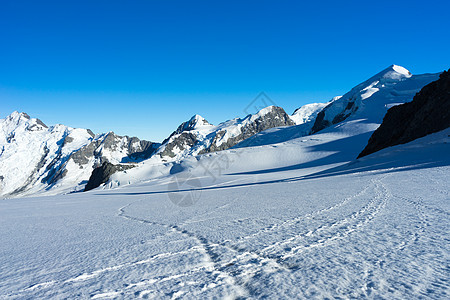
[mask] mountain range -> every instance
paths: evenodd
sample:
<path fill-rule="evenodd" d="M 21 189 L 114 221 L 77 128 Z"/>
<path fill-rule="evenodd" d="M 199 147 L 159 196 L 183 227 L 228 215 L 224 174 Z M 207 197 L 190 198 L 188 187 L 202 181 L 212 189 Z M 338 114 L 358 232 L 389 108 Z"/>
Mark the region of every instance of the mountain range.
<path fill-rule="evenodd" d="M 211 124 L 199 114 L 180 124 L 176 130 L 161 143 L 142 140 L 135 137 L 119 136 L 113 132 L 97 134 L 88 129 L 73 128 L 62 125 L 47 126 L 44 122 L 25 113 L 14 112 L 0 121 L 0 197 L 6 198 L 40 194 L 62 194 L 89 190 L 102 185 L 106 188 L 127 184 L 164 176 L 169 176 L 175 172 L 174 166 L 183 166 L 180 170 L 193 168 L 189 161 L 201 161 L 202 156 L 229 149 L 259 147 L 270 144 L 285 143 L 297 138 L 330 133 L 342 136 L 361 136 L 360 142 L 354 145 L 358 153 L 364 148 L 371 134 L 381 123 L 389 108 L 412 101 L 414 96 L 425 86 L 439 79 L 439 74 L 429 74 L 413 75 L 403 67 L 392 65 L 356 86 L 342 96 L 337 96 L 327 102 L 307 104 L 296 109 L 292 115 L 287 114 L 281 107 L 271 106 L 262 109 L 257 113 L 223 122 L 217 125 Z"/>

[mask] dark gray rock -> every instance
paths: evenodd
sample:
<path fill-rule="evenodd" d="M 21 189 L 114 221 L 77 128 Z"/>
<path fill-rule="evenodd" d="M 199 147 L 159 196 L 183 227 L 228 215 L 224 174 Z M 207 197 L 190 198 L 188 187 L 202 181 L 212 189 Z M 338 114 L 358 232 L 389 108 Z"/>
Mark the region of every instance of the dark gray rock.
<path fill-rule="evenodd" d="M 260 117 L 249 123 L 245 126 L 241 128 L 241 133 L 234 137 L 230 138 L 225 142 L 218 145 L 218 141 L 227 133 L 224 131 L 219 131 L 215 136 L 209 148 L 202 150 L 200 154 L 224 150 L 228 149 L 236 145 L 246 139 L 258 133 L 271 128 L 283 126 L 291 126 L 295 125 L 295 124 L 281 107 L 272 106 L 270 112 Z M 250 114 L 247 118 L 251 118 Z"/>
<path fill-rule="evenodd" d="M 15 141 L 15 133 L 13 132 L 11 133 L 7 136 L 7 139 L 6 139 L 8 143 L 10 143 L 14 141 Z"/>
<path fill-rule="evenodd" d="M 387 112 L 380 127 L 372 134 L 365 149 L 359 154 L 358 158 L 362 157 L 388 147 L 409 142 L 432 133 L 434 133 L 450 127 L 450 76 L 449 71 L 445 71 L 440 75 L 440 79 L 427 85 L 418 93 L 414 97 L 412 102 L 392 107 Z"/>
<path fill-rule="evenodd" d="M 94 157 L 94 154 L 97 148 L 99 147 L 100 143 L 99 141 L 92 141 L 92 142 L 81 148 L 77 151 L 71 154 L 69 158 L 70 160 L 70 157 L 73 161 L 81 166 L 86 164 L 88 163 L 90 158 Z"/>
<path fill-rule="evenodd" d="M 325 118 L 325 112 L 329 109 L 335 104 L 333 102 L 326 106 L 323 110 L 319 112 L 312 128 L 310 134 L 313 134 L 330 126 L 338 123 L 343 121 L 353 114 L 358 110 L 358 106 L 354 103 L 357 101 L 353 98 L 349 98 L 348 102 L 343 111 L 338 114 L 330 121 Z"/>
<path fill-rule="evenodd" d="M 63 147 L 70 143 L 74 141 L 74 138 L 70 137 L 71 136 L 66 136 L 63 141 L 62 143 L 62 147 Z"/>
<path fill-rule="evenodd" d="M 87 129 L 87 133 L 93 138 L 95 137 L 95 134 L 91 131 L 93 130 Z"/>
<path fill-rule="evenodd" d="M 195 116 L 193 116 L 189 121 L 185 122 L 182 123 L 172 134 L 172 135 L 181 133 L 186 131 L 190 131 L 196 128 L 196 126 L 201 125 L 211 125 L 209 122 L 197 115 Z M 200 121 L 203 124 L 199 124 Z"/>
<path fill-rule="evenodd" d="M 132 139 L 137 139 L 139 142 L 140 147 L 140 151 L 133 150 L 131 146 L 133 145 L 130 141 L 128 148 L 130 153 L 128 156 L 131 160 L 136 161 L 141 161 L 151 157 L 154 154 L 161 144 L 159 143 L 155 143 L 148 141 L 144 140 L 140 140 L 136 138 Z"/>
<path fill-rule="evenodd" d="M 84 191 L 88 191 L 98 187 L 103 184 L 107 182 L 112 174 L 113 174 L 120 171 L 124 171 L 132 168 L 136 166 L 132 165 L 115 165 L 108 162 L 102 162 L 104 163 L 100 166 L 94 169 L 90 177 L 88 182 L 85 187 Z"/>
<path fill-rule="evenodd" d="M 188 132 L 183 132 L 169 142 L 167 142 L 163 151 L 158 154 L 162 157 L 166 156 L 173 157 L 175 156 L 175 153 L 172 151 L 176 148 L 183 150 L 194 146 L 197 142 L 197 138 L 195 134 Z"/>
<path fill-rule="evenodd" d="M 38 124 L 45 128 L 47 128 L 49 127 L 40 120 L 41 119 L 36 119 L 37 123 Z"/>
<path fill-rule="evenodd" d="M 197 125 L 211 125 L 208 121 L 204 119 L 197 115 L 195 115 L 188 121 L 184 122 L 180 125 L 178 127 L 169 137 L 165 139 L 162 143 L 163 144 L 167 143 L 173 136 L 180 134 L 184 132 L 187 132 L 195 129 Z M 202 122 L 202 124 L 198 124 L 198 122 Z"/>

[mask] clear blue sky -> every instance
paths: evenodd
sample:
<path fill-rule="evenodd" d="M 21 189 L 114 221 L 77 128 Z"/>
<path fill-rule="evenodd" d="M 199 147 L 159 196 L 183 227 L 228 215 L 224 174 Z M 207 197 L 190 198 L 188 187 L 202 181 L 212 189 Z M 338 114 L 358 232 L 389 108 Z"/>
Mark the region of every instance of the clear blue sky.
<path fill-rule="evenodd" d="M 450 68 L 450 1 L 391 1 L 297 1 L 27 1 L 2 1 L 0 9 L 0 118 L 16 110 L 26 112 L 50 125 L 61 123 L 74 127 L 91 128 L 95 133 L 113 131 L 156 141 L 164 139 L 183 121 L 198 113 L 214 124 L 244 114 L 244 109 L 260 91 L 264 91 L 289 113 L 301 105 L 312 102 L 323 102 L 343 93 L 391 64 L 403 65 L 414 74 L 437 72 Z"/>

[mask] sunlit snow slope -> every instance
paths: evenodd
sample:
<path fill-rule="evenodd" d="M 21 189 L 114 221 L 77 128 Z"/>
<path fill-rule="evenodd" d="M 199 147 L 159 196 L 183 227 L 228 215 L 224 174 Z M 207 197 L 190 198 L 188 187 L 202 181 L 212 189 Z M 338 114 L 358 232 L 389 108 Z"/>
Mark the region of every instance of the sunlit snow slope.
<path fill-rule="evenodd" d="M 37 198 L 4 199 L 0 203 L 0 298 L 11 299 L 46 298 L 132 299 L 136 298 L 189 299 L 245 298 L 356 299 L 449 299 L 450 263 L 450 198 L 448 180 L 450 173 L 450 128 L 405 144 L 388 148 L 356 160 L 372 133 L 379 125 L 388 107 L 411 100 L 422 86 L 436 79 L 437 75 L 406 76 L 404 71 L 393 66 L 381 75 L 397 80 L 386 88 L 374 85 L 379 90 L 357 103 L 357 108 L 340 123 L 332 124 L 312 135 L 304 136 L 294 132 L 296 127 L 313 122 L 268 130 L 230 149 L 197 156 L 192 155 L 165 162 L 156 157 L 143 161 L 138 167 L 114 175 L 106 186 L 89 192 Z M 345 95 L 328 103 L 326 107 L 348 107 L 339 102 L 350 99 Z M 210 127 L 200 118 L 193 119 L 206 128 Z"/>
<path fill-rule="evenodd" d="M 0 298 L 13 299 L 36 298 L 156 298 L 171 299 L 180 297 L 193 299 L 218 297 L 279 298 L 419 298 L 444 299 L 449 297 L 449 242 L 450 210 L 448 180 L 449 174 L 450 131 L 446 130 L 407 144 L 386 149 L 357 161 L 335 167 L 329 157 L 318 153 L 328 153 L 338 141 L 332 140 L 311 147 L 317 152 L 302 164 L 278 167 L 273 146 L 259 147 L 248 153 L 248 149 L 228 150 L 204 158 L 205 166 L 220 165 L 223 171 L 206 167 L 209 174 L 193 176 L 180 172 L 175 178 L 159 179 L 146 183 L 110 190 L 41 198 L 8 199 L 0 202 L 0 263 L 1 269 Z M 249 168 L 255 152 L 259 158 L 273 159 L 270 169 L 250 172 Z M 301 140 L 295 144 L 278 146 L 301 150 Z M 240 164 L 249 161 L 247 167 Z"/>

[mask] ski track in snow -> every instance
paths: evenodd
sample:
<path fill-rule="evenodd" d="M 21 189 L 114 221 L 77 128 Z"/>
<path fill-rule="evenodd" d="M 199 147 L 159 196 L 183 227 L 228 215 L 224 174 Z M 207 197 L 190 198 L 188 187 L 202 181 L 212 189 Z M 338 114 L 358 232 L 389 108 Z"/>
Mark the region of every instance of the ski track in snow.
<path fill-rule="evenodd" d="M 181 173 L 202 181 L 198 188 L 173 191 L 170 185 L 171 162 L 162 164 L 158 157 L 137 168 L 113 176 L 110 184 L 121 189 L 43 198 L 6 199 L 0 203 L 0 299 L 132 299 L 136 298 L 189 299 L 245 298 L 292 299 L 450 299 L 450 191 L 448 183 L 449 165 L 449 129 L 406 144 L 392 147 L 356 161 L 357 149 L 363 149 L 371 133 L 381 122 L 387 107 L 410 101 L 421 87 L 437 78 L 437 74 L 411 75 L 406 69 L 393 65 L 334 100 L 325 112 L 325 119 L 330 121 L 356 103 L 358 108 L 349 118 L 307 137 L 300 138 L 299 126 L 268 130 L 244 142 L 248 146 L 205 155 L 199 160 L 184 156 L 199 151 L 178 153 L 172 162 L 180 161 Z M 202 197 L 190 207 L 177 207 L 168 195 L 201 191 Z M 220 154 L 229 159 L 217 177 L 205 176 L 205 167 L 219 159 Z M 27 162 L 30 155 L 25 155 L 27 159 L 10 160 L 7 165 L 13 184 L 17 178 L 17 162 Z M 298 120 L 307 118 L 311 107 L 298 111 Z M 197 135 L 206 137 L 211 128 L 200 126 Z M 87 131 L 78 136 L 80 141 L 91 138 Z M 234 126 L 236 119 L 219 126 Z M 76 173 L 87 171 L 76 166 Z M 32 139 L 40 145 L 41 139 Z"/>
<path fill-rule="evenodd" d="M 372 202 L 359 211 L 340 221 L 320 226 L 313 231 L 306 232 L 303 236 L 314 236 L 316 241 L 307 246 L 297 246 L 281 257 L 272 257 L 266 254 L 267 248 L 257 252 L 222 243 L 213 243 L 204 237 L 198 235 L 188 231 L 177 225 L 163 224 L 144 219 L 134 217 L 126 214 L 126 208 L 132 205 L 131 203 L 119 209 L 119 216 L 130 220 L 152 225 L 161 226 L 169 230 L 196 240 L 203 250 L 207 263 L 202 267 L 194 271 L 208 270 L 212 269 L 221 275 L 220 278 L 226 278 L 234 287 L 236 291 L 236 295 L 243 296 L 247 296 L 257 294 L 256 290 L 252 291 L 250 283 L 251 278 L 244 281 L 237 276 L 239 270 L 228 270 L 231 266 L 238 265 L 240 270 L 246 270 L 246 276 L 254 277 L 257 272 L 264 271 L 264 266 L 269 264 L 272 269 L 290 272 L 294 267 L 283 263 L 285 259 L 294 255 L 300 250 L 322 246 L 336 239 L 344 238 L 358 227 L 370 221 L 376 213 L 379 207 L 374 208 L 372 214 L 367 215 L 363 218 L 357 218 L 375 206 Z M 353 198 L 357 198 L 361 194 L 367 191 L 368 185 L 363 191 L 351 197 L 346 198 L 342 202 L 327 208 L 316 211 L 307 216 L 308 218 L 337 208 Z M 234 252 L 233 259 L 226 263 L 220 261 L 219 255 L 214 250 L 219 247 L 223 247 L 230 251 Z M 72 280 L 85 280 L 95 276 L 103 272 L 121 269 L 125 265 L 120 265 L 96 271 L 90 274 L 85 274 Z M 261 231 L 273 230 L 281 226 L 285 226 L 298 221 L 299 217 L 277 224 L 275 224 Z M 173 279 L 177 279 L 188 274 L 178 274 L 152 280 L 151 283 L 158 281 L 165 281 Z M 338 227 L 343 224 L 350 223 L 354 218 L 359 220 L 349 230 L 340 231 L 344 227 Z M 327 237 L 321 233 L 336 228 L 338 231 Z M 279 243 L 275 246 L 293 243 L 293 238 Z M 110 297 L 111 293 L 106 292 L 98 295 L 106 295 Z M 149 261 L 141 261 L 133 264 L 151 262 Z M 227 204 L 216 209 L 220 209 L 230 205 Z M 113 296 L 122 292 L 113 292 Z M 190 251 L 199 250 L 191 247 Z M 256 269 L 249 272 L 251 268 Z M 297 240 L 300 236 L 295 236 Z"/>
<path fill-rule="evenodd" d="M 106 274 L 126 272 L 142 265 L 150 270 L 155 262 L 166 259 L 199 255 L 204 259 L 185 270 L 176 270 L 137 281 L 125 281 L 120 288 L 109 287 L 89 292 L 92 299 L 134 298 L 167 298 L 174 299 L 186 297 L 189 290 L 182 289 L 190 285 L 198 287 L 195 295 L 189 296 L 210 298 L 217 293 L 235 298 L 254 298 L 274 296 L 276 291 L 261 290 L 261 286 L 271 282 L 280 285 L 283 279 L 289 282 L 304 275 L 314 282 L 315 266 L 326 263 L 332 272 L 336 272 L 335 260 L 354 260 L 353 256 L 362 256 L 362 261 L 351 266 L 351 272 L 360 272 L 359 278 L 353 279 L 349 286 L 335 292 L 353 298 L 375 298 L 383 290 L 387 290 L 388 281 L 400 291 L 430 298 L 442 298 L 448 295 L 449 265 L 445 264 L 446 258 L 427 260 L 428 266 L 423 268 L 413 263 L 414 259 L 406 265 L 401 264 L 402 258 L 414 256 L 423 244 L 439 243 L 432 234 L 426 234 L 433 226 L 433 218 L 448 219 L 449 213 L 444 209 L 430 205 L 419 195 L 409 196 L 393 193 L 384 182 L 391 181 L 391 175 L 374 175 L 353 194 L 305 214 L 285 219 L 276 216 L 273 220 L 279 220 L 263 226 L 252 233 L 232 239 L 211 238 L 187 227 L 214 219 L 214 214 L 229 209 L 238 199 L 233 199 L 226 203 L 216 205 L 203 212 L 189 216 L 178 224 L 161 222 L 135 215 L 129 210 L 135 206 L 145 204 L 145 199 L 134 200 L 118 209 L 117 216 L 128 222 L 142 224 L 151 229 L 155 227 L 164 228 L 163 232 L 153 237 L 181 236 L 181 241 L 193 241 L 195 245 L 191 244 L 180 251 L 159 253 L 140 260 L 126 262 L 82 273 L 64 280 L 51 280 L 34 284 L 25 289 L 8 294 L 5 298 L 24 298 L 40 292 L 45 293 L 62 286 L 93 282 Z M 382 229 L 373 221 L 392 218 L 387 207 L 393 205 L 409 207 L 404 217 L 410 219 L 411 226 L 406 233 L 402 227 L 394 231 L 376 231 L 372 227 Z M 333 295 L 317 291 L 301 282 L 294 294 L 300 298 L 328 297 Z M 389 235 L 394 235 L 402 238 L 390 240 L 384 251 L 372 250 L 364 246 L 383 239 Z M 446 198 L 446 191 L 439 189 L 441 182 L 432 179 L 436 192 Z M 351 249 L 331 259 L 330 254 L 347 245 Z M 208 277 L 208 282 L 200 283 L 192 278 L 203 278 Z M 240 195 L 245 198 L 250 192 L 247 186 Z M 276 236 L 277 241 L 260 244 L 258 240 L 267 241 Z M 418 279 L 411 278 L 411 273 L 424 281 L 413 285 Z M 161 287 L 167 288 L 166 284 L 172 287 L 161 295 Z M 391 290 L 393 298 L 402 296 Z M 276 185 L 286 185 L 290 183 L 281 182 Z M 394 266 L 393 271 L 388 268 L 389 264 Z M 293 295 L 286 292 L 282 297 Z M 348 275 L 344 272 L 342 281 Z M 361 246 L 354 242 L 360 240 Z"/>

